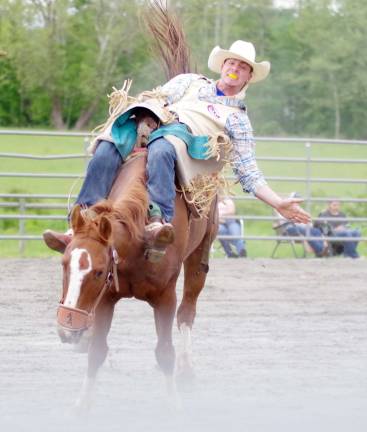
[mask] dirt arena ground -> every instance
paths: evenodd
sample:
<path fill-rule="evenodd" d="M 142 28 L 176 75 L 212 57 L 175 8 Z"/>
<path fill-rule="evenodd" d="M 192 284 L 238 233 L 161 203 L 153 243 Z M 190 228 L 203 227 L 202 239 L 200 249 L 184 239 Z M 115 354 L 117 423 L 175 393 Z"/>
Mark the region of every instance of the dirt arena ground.
<path fill-rule="evenodd" d="M 206 287 L 199 301 L 197 317 L 193 333 L 193 347 L 196 378 L 193 388 L 181 390 L 183 409 L 177 413 L 167 408 L 163 378 L 155 366 L 154 352 L 155 336 L 152 311 L 147 304 L 133 300 L 123 300 L 117 307 L 109 340 L 110 354 L 100 373 L 94 406 L 88 418 L 76 418 L 69 412 L 85 373 L 86 356 L 72 352 L 69 347 L 58 341 L 55 325 L 55 312 L 61 289 L 61 268 L 59 258 L 25 260 L 1 260 L 0 287 L 0 431 L 130 431 L 191 431 L 313 431 L 339 431 L 358 432 L 367 430 L 367 262 L 362 260 L 337 259 L 317 260 L 212 260 Z M 174 329 L 175 345 L 179 345 L 178 331 Z M 183 284 L 180 278 L 178 292 Z"/>

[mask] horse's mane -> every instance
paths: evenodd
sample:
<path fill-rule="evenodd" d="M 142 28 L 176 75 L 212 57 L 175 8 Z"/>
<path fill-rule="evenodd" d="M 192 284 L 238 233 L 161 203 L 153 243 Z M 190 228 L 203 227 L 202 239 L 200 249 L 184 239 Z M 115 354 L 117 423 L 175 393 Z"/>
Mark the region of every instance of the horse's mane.
<path fill-rule="evenodd" d="M 148 195 L 143 180 L 140 178 L 121 191 L 121 196 L 116 200 L 106 199 L 98 202 L 83 212 L 86 223 L 84 230 L 86 234 L 90 235 L 91 231 L 97 232 L 100 219 L 104 217 L 108 219 L 112 226 L 116 223 L 122 224 L 129 236 L 129 240 L 133 242 L 141 241 L 142 237 L 147 215 L 148 201 Z"/>

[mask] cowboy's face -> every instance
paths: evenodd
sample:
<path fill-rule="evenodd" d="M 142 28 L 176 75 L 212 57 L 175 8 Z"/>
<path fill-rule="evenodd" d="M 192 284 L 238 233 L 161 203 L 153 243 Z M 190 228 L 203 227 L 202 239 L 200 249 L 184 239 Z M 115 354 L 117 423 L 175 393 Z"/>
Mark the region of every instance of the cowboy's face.
<path fill-rule="evenodd" d="M 240 91 L 252 77 L 252 67 L 245 62 L 237 59 L 230 58 L 225 60 L 222 66 L 221 74 L 221 78 L 225 83 L 227 85 L 233 87 L 237 87 Z"/>

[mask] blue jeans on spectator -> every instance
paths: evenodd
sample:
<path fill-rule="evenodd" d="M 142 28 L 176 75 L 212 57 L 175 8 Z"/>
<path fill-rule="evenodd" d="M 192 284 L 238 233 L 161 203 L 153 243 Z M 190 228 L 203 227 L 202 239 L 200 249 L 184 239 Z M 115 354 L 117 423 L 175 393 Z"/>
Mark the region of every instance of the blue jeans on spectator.
<path fill-rule="evenodd" d="M 219 240 L 225 252 L 228 257 L 244 256 L 245 248 L 245 241 L 239 238 L 237 239 L 221 239 Z M 236 219 L 226 219 L 225 223 L 220 223 L 218 230 L 218 235 L 223 235 L 234 236 L 241 237 L 241 229 L 240 222 Z M 232 244 L 235 249 L 235 253 L 231 246 Z"/>
<path fill-rule="evenodd" d="M 309 235 L 313 237 L 320 237 L 320 240 L 309 240 L 307 241 L 314 252 L 316 256 L 322 256 L 324 248 L 324 241 L 322 238 L 322 232 L 318 228 L 310 227 L 309 230 Z M 307 232 L 307 228 L 305 226 L 301 225 L 289 224 L 286 228 L 287 234 L 291 236 L 305 236 Z"/>
<path fill-rule="evenodd" d="M 162 212 L 163 217 L 168 223 L 173 218 L 174 212 L 174 202 L 176 193 L 175 188 L 175 174 L 176 152 L 172 144 L 162 137 L 149 144 L 148 149 L 147 174 L 147 188 L 150 200 L 158 204 Z M 99 144 L 93 157 L 88 165 L 86 177 L 75 203 L 77 204 L 88 207 L 107 197 L 112 187 L 114 181 L 123 162 L 120 154 L 114 144 L 103 140 Z"/>
<path fill-rule="evenodd" d="M 358 240 L 354 241 L 346 241 L 342 242 L 343 246 L 343 255 L 346 257 L 354 258 L 358 258 L 360 256 L 359 255 L 356 250 L 358 245 Z M 361 232 L 357 229 L 345 229 L 347 230 L 339 231 L 334 231 L 333 236 L 337 237 L 344 238 L 348 237 L 357 238 L 361 237 Z"/>

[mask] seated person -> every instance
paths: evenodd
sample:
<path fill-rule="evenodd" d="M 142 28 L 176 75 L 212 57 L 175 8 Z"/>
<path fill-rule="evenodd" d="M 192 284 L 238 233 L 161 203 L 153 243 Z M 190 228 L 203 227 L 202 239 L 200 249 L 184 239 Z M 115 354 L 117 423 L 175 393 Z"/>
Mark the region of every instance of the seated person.
<path fill-rule="evenodd" d="M 362 235 L 358 229 L 354 229 L 349 226 L 346 218 L 346 214 L 340 211 L 341 203 L 337 200 L 331 200 L 328 204 L 327 209 L 319 214 L 319 218 L 328 218 L 322 221 L 318 220 L 315 221 L 314 226 L 320 228 L 325 235 L 334 237 L 347 238 L 355 238 L 355 241 L 341 241 L 343 250 L 341 252 L 345 257 L 356 258 L 360 257 L 357 251 L 358 242 L 358 238 Z M 343 220 L 334 220 L 336 219 L 345 219 Z"/>
<path fill-rule="evenodd" d="M 235 236 L 240 237 L 242 233 L 241 232 L 241 227 L 240 220 L 236 218 L 226 218 L 222 216 L 234 216 L 236 212 L 235 205 L 234 201 L 228 197 L 221 197 L 218 203 L 219 221 L 218 236 Z M 246 257 L 247 255 L 245 245 L 245 241 L 239 237 L 235 239 L 219 239 L 220 242 L 228 258 Z"/>
<path fill-rule="evenodd" d="M 298 223 L 292 222 L 286 219 L 278 213 L 277 214 L 278 220 L 273 226 L 274 229 L 282 228 L 282 235 L 295 236 L 305 236 L 318 237 L 321 239 L 313 240 L 309 240 L 305 242 L 309 249 L 310 249 L 315 253 L 316 257 L 325 257 L 328 253 L 328 248 L 327 244 L 324 240 L 322 231 L 318 228 L 314 227 L 310 224 Z M 299 197 L 301 196 L 298 193 L 294 192 L 290 195 L 290 198 Z"/>

